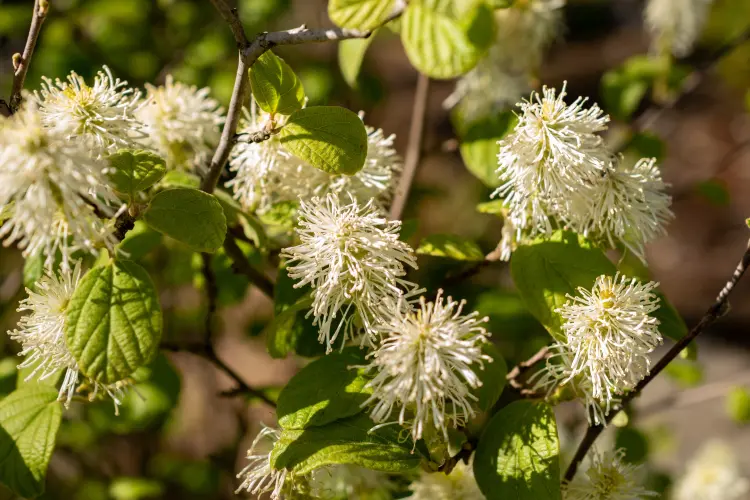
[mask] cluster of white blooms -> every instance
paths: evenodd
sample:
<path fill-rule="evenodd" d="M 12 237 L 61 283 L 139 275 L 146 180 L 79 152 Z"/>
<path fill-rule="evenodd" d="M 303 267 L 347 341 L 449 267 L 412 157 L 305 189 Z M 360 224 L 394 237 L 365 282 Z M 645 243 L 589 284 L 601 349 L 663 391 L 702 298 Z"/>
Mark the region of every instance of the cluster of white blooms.
<path fill-rule="evenodd" d="M 271 462 L 271 451 L 281 435 L 280 430 L 269 427 L 264 427 L 254 440 L 247 454 L 248 464 L 237 476 L 242 482 L 236 493 L 244 490 L 257 496 L 270 491 L 272 500 L 281 499 L 288 473 L 287 469 L 273 469 Z M 261 451 L 261 447 L 268 448 L 268 451 Z"/>
<path fill-rule="evenodd" d="M 482 348 L 489 335 L 482 325 L 488 318 L 478 318 L 478 313 L 462 314 L 464 302 L 456 302 L 449 296 L 445 302 L 440 291 L 434 302 L 428 302 L 421 296 L 418 309 L 411 310 L 398 306 L 390 308 L 390 317 L 376 328 L 384 337 L 379 347 L 368 356 L 372 359 L 366 369 L 375 375 L 366 387 L 372 388 L 373 394 L 362 406 L 372 405 L 371 416 L 375 422 L 386 422 L 398 406 L 398 423 L 409 425 L 414 439 L 420 439 L 427 427 L 443 434 L 447 441 L 449 424 L 458 427 L 475 414 L 472 403 L 476 398 L 471 391 L 482 384 L 474 370 L 493 360 L 482 352 Z"/>
<path fill-rule="evenodd" d="M 690 461 L 683 476 L 676 482 L 672 496 L 673 500 L 740 500 L 746 498 L 750 491 L 750 480 L 743 474 L 740 465 L 731 448 L 725 443 L 718 441 L 710 441 L 704 445 Z"/>
<path fill-rule="evenodd" d="M 45 126 L 69 137 L 81 140 L 87 146 L 102 154 L 113 149 L 132 147 L 137 140 L 144 137 L 141 124 L 136 117 L 136 113 L 142 104 L 141 92 L 127 87 L 127 82 L 114 78 L 108 67 L 104 67 L 95 78 L 94 86 L 88 86 L 83 78 L 74 72 L 68 76 L 67 81 L 43 79 L 42 89 L 34 94 L 38 103 Z"/>
<path fill-rule="evenodd" d="M 412 493 L 407 499 L 412 500 L 484 500 L 485 496 L 481 493 L 474 477 L 471 465 L 467 465 L 460 461 L 450 474 L 422 472 L 419 478 L 412 483 L 409 487 Z"/>
<path fill-rule="evenodd" d="M 325 198 L 314 198 L 309 202 L 301 201 L 297 232 L 301 244 L 282 250 L 282 256 L 289 259 L 288 275 L 297 281 L 295 287 L 310 285 L 313 289 L 313 300 L 311 312 L 320 331 L 319 339 L 331 351 L 336 340 L 341 335 L 341 345 L 353 338 L 360 326 L 366 331 L 360 342 L 374 344 L 377 323 L 384 317 L 393 314 L 392 310 L 385 309 L 383 305 L 401 303 L 399 297 L 404 294 L 408 296 L 418 293 L 417 286 L 402 278 L 406 273 L 405 266 L 418 267 L 411 246 L 399 240 L 400 221 L 388 221 L 380 212 L 372 199 L 362 206 L 351 194 L 348 204 L 330 192 Z"/>
<path fill-rule="evenodd" d="M 60 372 L 64 370 L 63 381 L 60 388 L 59 397 L 68 406 L 76 390 L 84 386 L 90 390 L 90 399 L 94 399 L 100 390 L 111 396 L 114 402 L 116 414 L 124 396 L 124 390 L 128 385 L 127 381 L 108 385 L 86 378 L 79 384 L 81 376 L 76 360 L 68 349 L 64 338 L 65 322 L 65 311 L 81 277 L 80 263 L 72 269 L 63 270 L 59 276 L 49 272 L 36 284 L 37 291 L 26 289 L 28 297 L 20 303 L 18 311 L 28 313 L 19 320 L 18 329 L 9 332 L 9 336 L 21 344 L 22 349 L 18 354 L 26 358 L 19 366 L 23 368 L 29 367 L 33 369 L 26 379 L 42 380 L 60 376 Z"/>
<path fill-rule="evenodd" d="M 146 85 L 147 95 L 145 104 L 139 107 L 136 117 L 144 124 L 144 131 L 147 137 L 145 143 L 165 158 L 169 167 L 200 170 L 206 166 L 212 152 L 217 146 L 220 136 L 220 127 L 224 120 L 223 112 L 217 101 L 210 97 L 208 88 L 200 88 L 176 82 L 170 74 L 163 86 Z"/>
<path fill-rule="evenodd" d="M 230 169 L 237 175 L 225 185 L 233 190 L 235 198 L 247 209 L 263 213 L 269 210 L 275 203 L 303 200 L 308 201 L 314 197 L 321 197 L 333 192 L 346 201 L 350 195 L 363 204 L 373 199 L 378 207 L 385 208 L 392 196 L 395 177 L 401 172 L 402 161 L 393 147 L 395 135 L 385 136 L 382 130 L 366 126 L 368 141 L 367 155 L 363 168 L 352 176 L 341 174 L 329 174 L 312 166 L 287 152 L 276 135 L 260 143 L 240 142 L 233 149 L 230 161 Z M 273 124 L 269 124 L 270 117 L 257 111 L 254 101 L 249 113 L 246 109 L 238 131 L 240 135 L 253 133 L 268 127 L 279 126 L 278 116 Z"/>
<path fill-rule="evenodd" d="M 649 0 L 646 6 L 645 13 L 646 25 L 653 38 L 653 45 L 658 52 L 669 52 L 678 57 L 683 57 L 689 54 L 700 34 L 707 19 L 712 0 Z"/>
<path fill-rule="evenodd" d="M 552 346 L 552 353 L 537 385 L 551 389 L 562 384 L 572 383 L 573 389 L 586 403 L 591 423 L 604 424 L 612 407 L 617 405 L 622 394 L 630 390 L 649 373 L 650 367 L 649 355 L 663 340 L 658 328 L 659 320 L 650 315 L 659 308 L 659 300 L 653 290 L 659 285 L 653 282 L 643 284 L 634 279 L 629 279 L 618 274 L 614 277 L 600 275 L 590 291 L 579 287 L 577 296 L 569 296 L 567 303 L 555 311 L 563 318 L 562 331 L 566 338 Z"/>
<path fill-rule="evenodd" d="M 396 485 L 392 482 L 387 474 L 380 472 L 352 465 L 336 465 L 319 468 L 313 471 L 308 482 L 309 490 L 309 495 L 313 498 L 324 500 L 391 500 L 392 492 L 396 490 Z"/>
<path fill-rule="evenodd" d="M 46 267 L 51 268 L 59 251 L 63 269 L 67 267 L 70 256 L 77 250 L 93 253 L 101 246 L 113 249 L 116 242 L 112 235 L 112 228 L 99 215 L 112 216 L 119 202 L 107 185 L 106 174 L 107 163 L 92 155 L 84 142 L 68 139 L 61 129 L 44 126 L 45 116 L 33 102 L 28 102 L 22 109 L 6 120 L 0 139 L 0 207 L 7 218 L 0 228 L 0 236 L 7 244 L 16 243 L 26 257 L 42 254 L 45 258 Z"/>
<path fill-rule="evenodd" d="M 643 245 L 664 232 L 664 225 L 673 217 L 670 209 L 671 197 L 664 192 L 667 186 L 662 180 L 654 160 L 643 159 L 631 167 L 626 165 L 607 150 L 599 133 L 606 129 L 609 118 L 596 104 L 584 109 L 585 99 L 579 98 L 570 104 L 565 104 L 565 85 L 560 93 L 545 87 L 542 96 L 534 92 L 529 100 L 519 103 L 521 110 L 516 128 L 500 142 L 498 177 L 503 183 L 492 195 L 502 197 L 508 211 L 506 220 L 512 230 L 503 231 L 503 257 L 509 257 L 516 242 L 551 233 L 554 229 L 565 227 L 612 246 L 619 242 L 643 259 Z"/>
<path fill-rule="evenodd" d="M 497 38 L 485 57 L 468 73 L 458 80 L 455 91 L 445 100 L 444 105 L 448 109 L 456 107 L 462 120 L 471 122 L 506 109 L 516 103 L 521 96 L 528 92 L 530 77 L 541 62 L 544 51 L 563 29 L 562 10 L 566 0 L 532 0 L 513 4 L 508 8 L 495 10 Z"/>
<path fill-rule="evenodd" d="M 577 474 L 573 481 L 564 486 L 563 500 L 644 500 L 651 497 L 657 497 L 658 494 L 641 487 L 637 482 L 640 467 L 624 462 L 624 449 L 602 453 L 592 450 L 590 467 L 583 473 Z"/>

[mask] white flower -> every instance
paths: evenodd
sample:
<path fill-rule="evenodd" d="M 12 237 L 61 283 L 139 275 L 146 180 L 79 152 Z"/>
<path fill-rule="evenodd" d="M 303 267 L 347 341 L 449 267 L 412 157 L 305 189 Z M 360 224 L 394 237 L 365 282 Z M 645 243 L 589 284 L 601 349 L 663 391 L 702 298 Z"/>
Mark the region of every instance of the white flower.
<path fill-rule="evenodd" d="M 54 82 L 44 76 L 41 90 L 34 93 L 43 117 L 44 125 L 70 138 L 76 138 L 84 142 L 96 155 L 120 148 L 133 146 L 136 140 L 144 137 L 141 124 L 134 115 L 140 104 L 141 91 L 127 88 L 127 82 L 114 78 L 108 67 L 104 66 L 95 78 L 93 86 L 88 86 L 83 78 L 73 71 L 69 74 L 66 83 L 57 78 Z"/>
<path fill-rule="evenodd" d="M 678 57 L 685 57 L 690 53 L 704 26 L 712 0 L 649 0 L 645 10 L 645 19 L 646 25 L 653 39 L 652 45 L 660 52 L 669 52 Z"/>
<path fill-rule="evenodd" d="M 615 451 L 601 454 L 594 449 L 591 456 L 591 466 L 584 472 L 580 472 L 571 483 L 563 486 L 563 500 L 641 500 L 651 497 L 657 497 L 657 493 L 645 489 L 636 482 L 640 467 L 624 462 L 624 449 Z"/>
<path fill-rule="evenodd" d="M 579 197 L 586 205 L 571 211 L 571 224 L 581 233 L 605 240 L 611 247 L 615 247 L 618 240 L 643 261 L 644 259 L 644 245 L 666 232 L 664 227 L 674 216 L 670 209 L 671 197 L 666 192 L 667 185 L 662 180 L 659 169 L 655 164 L 655 159 L 643 158 L 630 168 L 615 159 L 602 175 L 598 177 L 589 190 L 591 194 L 585 197 Z"/>
<path fill-rule="evenodd" d="M 165 157 L 170 168 L 201 168 L 206 165 L 220 138 L 220 127 L 224 120 L 219 103 L 210 97 L 208 88 L 201 89 L 175 81 L 169 74 L 164 85 L 157 87 L 146 83 L 147 103 L 139 108 L 136 115 L 146 126 L 144 130 L 148 136 L 147 141 L 159 153 Z"/>
<path fill-rule="evenodd" d="M 690 461 L 684 474 L 676 483 L 673 496 L 673 500 L 742 500 L 750 493 L 750 481 L 743 473 L 737 460 L 731 448 L 725 443 L 718 441 L 712 441 L 705 444 Z"/>
<path fill-rule="evenodd" d="M 510 8 L 496 9 L 495 14 L 497 39 L 493 47 L 493 57 L 506 71 L 521 74 L 527 74 L 536 70 L 541 63 L 544 52 L 547 48 L 562 32 L 564 27 L 562 9 L 565 4 L 565 0 L 529 0 L 531 1 L 514 3 Z"/>
<path fill-rule="evenodd" d="M 46 266 L 51 267 L 59 250 L 62 256 L 62 266 L 67 268 L 70 255 L 78 249 L 94 254 L 101 245 L 113 251 L 117 242 L 112 233 L 112 229 L 99 215 L 112 216 L 114 212 L 112 208 L 120 203 L 108 187 L 104 172 L 108 165 L 101 160 L 92 158 L 85 146 L 79 142 L 69 140 L 54 130 L 44 127 L 39 112 L 33 103 L 28 103 L 10 118 L 0 137 L 0 208 L 9 214 L 9 218 L 0 228 L 0 237 L 7 244 L 15 242 L 27 257 L 42 252 L 46 258 Z"/>
<path fill-rule="evenodd" d="M 500 147 L 498 175 L 503 184 L 492 194 L 502 196 L 510 210 L 509 217 L 519 236 L 532 237 L 541 234 L 549 234 L 553 228 L 549 218 L 566 211 L 585 183 L 593 183 L 603 170 L 609 156 L 598 133 L 605 129 L 609 119 L 596 104 L 584 110 L 585 98 L 579 98 L 569 105 L 564 102 L 565 86 L 557 97 L 554 89 L 544 87 L 542 97 L 533 92 L 529 100 L 519 103 L 522 112 L 519 116 L 519 121 L 514 131 L 499 142 Z"/>
<path fill-rule="evenodd" d="M 283 489 L 287 474 L 286 469 L 276 470 L 271 466 L 271 451 L 263 453 L 258 450 L 259 444 L 264 440 L 269 440 L 274 446 L 280 437 L 281 431 L 265 426 L 256 437 L 247 453 L 248 464 L 236 477 L 243 480 L 236 493 L 245 490 L 249 493 L 257 495 L 271 491 L 271 499 L 276 500 L 282 498 Z"/>
<path fill-rule="evenodd" d="M 630 390 L 650 372 L 649 354 L 663 341 L 658 329 L 659 320 L 649 315 L 659 308 L 659 299 L 653 291 L 659 284 L 654 282 L 643 284 L 634 279 L 629 279 L 618 274 L 613 277 L 603 275 L 598 277 L 591 292 L 579 286 L 577 296 L 567 296 L 569 300 L 556 311 L 563 319 L 562 329 L 566 340 L 553 346 L 553 355 L 548 360 L 546 369 L 537 386 L 552 389 L 557 385 L 572 382 L 573 388 L 583 399 L 589 410 L 589 418 L 594 423 L 605 423 L 605 418 L 613 406 L 617 406 L 621 395 Z"/>
<path fill-rule="evenodd" d="M 375 422 L 384 422 L 390 417 L 394 408 L 400 406 L 398 421 L 402 426 L 408 423 L 414 440 L 421 439 L 426 427 L 435 429 L 448 439 L 447 431 L 448 425 L 459 426 L 476 413 L 471 404 L 477 398 L 470 392 L 482 384 L 474 370 L 486 361 L 491 362 L 491 358 L 483 353 L 482 346 L 488 339 L 489 335 L 482 325 L 488 318 L 478 318 L 477 312 L 462 316 L 463 301 L 459 303 L 449 297 L 444 303 L 441 289 L 435 301 L 427 303 L 424 297 L 420 297 L 420 307 L 415 311 L 404 311 L 403 307 L 391 307 L 391 314 L 376 328 L 385 336 L 379 347 L 369 355 L 371 359 L 367 370 L 374 373 L 374 377 L 368 384 L 374 393 L 362 406 L 374 404 L 370 414 Z"/>
<path fill-rule="evenodd" d="M 320 327 L 319 340 L 327 345 L 329 353 L 338 336 L 342 336 L 341 345 L 354 336 L 358 324 L 364 327 L 366 334 L 361 340 L 372 342 L 375 323 L 393 311 L 383 311 L 383 305 L 387 300 L 396 303 L 400 295 L 418 293 L 417 286 L 403 279 L 406 265 L 416 268 L 416 260 L 412 249 L 398 238 L 401 222 L 387 220 L 379 211 L 372 200 L 362 207 L 352 196 L 349 204 L 342 203 L 337 196 L 330 194 L 324 198 L 313 198 L 309 203 L 301 201 L 297 233 L 301 242 L 298 246 L 287 248 L 282 251 L 282 256 L 290 259 L 287 269 L 290 277 L 298 281 L 294 287 L 301 287 L 310 284 L 313 289 L 313 300 L 311 312 L 314 316 L 314 323 Z"/>
<path fill-rule="evenodd" d="M 127 380 L 111 384 L 102 384 L 84 377 L 83 383 L 79 385 L 80 373 L 76 360 L 68 349 L 64 336 L 65 322 L 65 311 L 81 277 L 80 262 L 73 270 L 67 269 L 56 275 L 48 271 L 36 285 L 37 291 L 27 289 L 28 297 L 20 303 L 18 311 L 27 313 L 19 321 L 17 330 L 9 332 L 10 338 L 20 343 L 22 348 L 18 355 L 27 357 L 19 366 L 23 368 L 34 367 L 26 380 L 36 379 L 41 381 L 59 375 L 61 369 L 65 371 L 58 398 L 64 402 L 67 409 L 76 390 L 86 389 L 90 391 L 89 399 L 93 401 L 101 390 L 111 397 L 114 402 L 116 414 L 124 396 L 124 390 L 131 384 Z"/>
<path fill-rule="evenodd" d="M 235 197 L 247 209 L 263 213 L 277 203 L 302 199 L 308 201 L 314 197 L 335 193 L 345 202 L 350 194 L 362 204 L 372 199 L 383 209 L 391 200 L 395 177 L 401 170 L 402 162 L 393 147 L 394 135 L 386 137 L 382 130 L 366 126 L 368 137 L 368 153 L 363 168 L 354 175 L 331 175 L 293 156 L 284 148 L 276 134 L 261 143 L 240 142 L 233 148 L 229 169 L 237 174 L 226 185 L 233 190 Z M 269 126 L 267 115 L 256 112 L 254 104 L 250 113 L 245 110 L 245 115 L 240 124 L 239 133 L 252 133 Z"/>
<path fill-rule="evenodd" d="M 420 477 L 409 486 L 412 493 L 406 500 L 484 500 L 485 496 L 481 493 L 475 480 L 471 466 L 467 466 L 460 461 L 449 475 L 439 472 L 429 473 L 422 471 Z"/>
<path fill-rule="evenodd" d="M 393 491 L 396 490 L 396 486 L 385 473 L 351 465 L 335 465 L 315 469 L 312 473 L 309 483 L 311 497 L 329 500 L 390 500 Z"/>

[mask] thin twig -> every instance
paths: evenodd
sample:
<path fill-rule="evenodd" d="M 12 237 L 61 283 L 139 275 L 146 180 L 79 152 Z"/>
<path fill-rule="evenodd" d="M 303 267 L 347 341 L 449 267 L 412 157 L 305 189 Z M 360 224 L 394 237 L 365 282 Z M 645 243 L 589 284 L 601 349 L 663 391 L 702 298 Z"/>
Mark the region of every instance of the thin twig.
<path fill-rule="evenodd" d="M 390 209 L 390 218 L 394 220 L 401 219 L 421 156 L 424 128 L 429 92 L 429 77 L 420 73 L 418 79 L 411 119 L 411 124 L 406 155 L 402 172 L 398 182 Z"/>
<path fill-rule="evenodd" d="M 14 70 L 12 88 L 9 103 L 2 103 L 9 114 L 14 113 L 20 105 L 22 97 L 21 94 L 30 63 L 41 29 L 49 8 L 49 4 L 48 0 L 35 0 L 31 24 L 23 53 L 18 57 L 14 57 L 13 61 L 14 65 Z"/>
<path fill-rule="evenodd" d="M 549 346 L 545 346 L 528 359 L 519 363 L 507 374 L 506 378 L 510 386 L 520 392 L 524 396 L 528 396 L 535 395 L 535 392 L 526 388 L 524 383 L 520 382 L 518 379 L 532 368 L 538 363 L 545 359 L 549 356 Z"/>
<path fill-rule="evenodd" d="M 451 473 L 458 463 L 462 461 L 468 465 L 469 460 L 477 445 L 478 444 L 476 440 L 470 440 L 465 442 L 461 448 L 457 453 L 446 460 L 437 470 L 444 473 L 447 475 L 451 474 Z"/>
<path fill-rule="evenodd" d="M 610 412 L 606 419 L 608 424 L 619 411 L 640 394 L 643 389 L 701 333 L 721 317 L 729 311 L 728 297 L 744 274 L 750 264 L 750 240 L 746 249 L 731 278 L 718 295 L 715 301 L 709 308 L 695 327 L 675 344 L 657 363 L 647 376 L 637 384 L 635 388 L 623 397 L 622 401 L 618 408 Z M 580 463 L 603 430 L 603 425 L 589 427 L 572 460 L 565 474 L 565 482 L 573 479 Z"/>
<path fill-rule="evenodd" d="M 253 267 L 241 249 L 237 244 L 233 236 L 227 233 L 224 243 L 224 249 L 227 255 L 233 261 L 233 270 L 246 276 L 252 284 L 253 284 L 266 295 L 273 300 L 274 294 L 274 283 L 264 274 Z"/>

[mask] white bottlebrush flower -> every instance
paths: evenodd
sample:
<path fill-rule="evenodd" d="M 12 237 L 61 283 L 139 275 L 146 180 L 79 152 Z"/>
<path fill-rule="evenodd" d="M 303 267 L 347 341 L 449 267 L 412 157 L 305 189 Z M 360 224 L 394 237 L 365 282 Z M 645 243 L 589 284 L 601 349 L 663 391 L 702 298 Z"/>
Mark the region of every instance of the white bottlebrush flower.
<path fill-rule="evenodd" d="M 10 216 L 0 227 L 0 237 L 7 244 L 16 243 L 26 257 L 43 253 L 47 267 L 51 267 L 58 250 L 62 254 L 62 267 L 67 267 L 70 255 L 78 249 L 94 254 L 101 245 L 113 250 L 117 242 L 112 233 L 112 229 L 99 215 L 111 216 L 119 202 L 108 186 L 105 174 L 106 164 L 101 160 L 92 158 L 85 146 L 77 141 L 71 141 L 56 131 L 45 127 L 40 114 L 33 102 L 27 102 L 25 106 L 10 118 L 0 137 L 0 208 Z"/>
<path fill-rule="evenodd" d="M 220 127 L 224 120 L 223 112 L 216 100 L 210 97 L 208 88 L 200 88 L 176 82 L 170 74 L 162 86 L 146 85 L 147 96 L 146 104 L 140 107 L 136 115 L 145 125 L 144 131 L 147 135 L 147 143 L 166 159 L 169 168 L 198 169 L 203 168 L 207 163 L 220 138 Z"/>
<path fill-rule="evenodd" d="M 604 423 L 604 418 L 619 401 L 620 396 L 631 389 L 650 372 L 649 354 L 663 341 L 658 329 L 659 320 L 649 315 L 659 308 L 659 300 L 654 290 L 659 284 L 654 282 L 643 284 L 634 279 L 629 279 L 618 274 L 613 277 L 603 275 L 598 277 L 591 291 L 579 287 L 577 296 L 567 296 L 569 300 L 556 311 L 563 319 L 562 330 L 566 339 L 553 347 L 554 354 L 548 361 L 546 371 L 537 385 L 549 387 L 570 382 L 588 407 L 590 420 L 594 423 Z"/>
<path fill-rule="evenodd" d="M 606 129 L 609 119 L 596 104 L 584 109 L 585 99 L 580 97 L 570 104 L 566 104 L 563 100 L 566 94 L 565 85 L 558 96 L 555 89 L 544 87 L 542 96 L 533 92 L 529 100 L 519 103 L 521 111 L 516 129 L 499 142 L 500 147 L 498 175 L 503 184 L 492 194 L 502 196 L 509 210 L 508 216 L 517 230 L 519 239 L 522 233 L 527 237 L 549 233 L 553 228 L 549 219 L 568 209 L 572 199 L 578 196 L 585 183 L 593 183 L 605 168 L 609 156 L 598 133 Z"/>
<path fill-rule="evenodd" d="M 280 437 L 281 431 L 265 426 L 256 437 L 247 453 L 248 464 L 236 477 L 243 480 L 236 493 L 244 490 L 251 494 L 258 495 L 269 492 L 271 493 L 270 497 L 274 500 L 282 498 L 283 489 L 287 476 L 287 469 L 275 470 L 271 464 L 271 450 Z M 266 445 L 265 441 L 271 442 L 271 449 L 266 452 L 260 450 L 262 444 Z"/>
<path fill-rule="evenodd" d="M 18 366 L 22 368 L 29 367 L 33 368 L 27 379 L 43 380 L 57 376 L 64 370 L 63 380 L 59 392 L 59 397 L 68 407 L 76 390 L 86 389 L 89 393 L 90 400 L 94 400 L 99 392 L 104 392 L 113 400 L 116 414 L 124 396 L 124 391 L 130 384 L 128 380 L 112 384 L 102 384 L 81 376 L 75 359 L 68 349 L 64 336 L 65 324 L 65 311 L 81 277 L 80 263 L 72 270 L 63 270 L 58 276 L 48 271 L 36 285 L 37 291 L 27 289 L 28 297 L 19 304 L 18 312 L 26 313 L 19 321 L 17 329 L 8 333 L 10 338 L 20 343 L 22 348 L 19 354 L 27 359 Z M 80 379 L 84 380 L 79 384 Z"/>
<path fill-rule="evenodd" d="M 516 2 L 510 8 L 496 9 L 495 14 L 497 39 L 493 47 L 495 60 L 508 72 L 523 74 L 534 72 L 540 65 L 545 51 L 553 41 L 562 34 L 564 27 L 562 8 L 565 4 L 565 0 L 530 0 L 525 2 Z"/>
<path fill-rule="evenodd" d="M 439 472 L 421 472 L 420 477 L 408 487 L 412 493 L 406 500 L 484 500 L 485 496 L 480 491 L 473 474 L 472 467 L 460 461 L 449 475 Z"/>
<path fill-rule="evenodd" d="M 697 454 L 691 459 L 683 476 L 676 482 L 672 496 L 673 500 L 738 500 L 745 499 L 750 492 L 750 481 L 743 473 L 739 463 L 731 448 L 726 444 L 720 441 L 710 441 L 701 447 Z"/>
<path fill-rule="evenodd" d="M 588 469 L 577 474 L 573 481 L 563 487 L 563 500 L 642 500 L 658 496 L 655 492 L 649 491 L 638 484 L 638 476 L 640 467 L 624 462 L 624 449 L 620 449 L 616 451 L 601 454 L 593 449 L 591 457 L 591 463 Z"/>
<path fill-rule="evenodd" d="M 348 204 L 342 203 L 336 195 L 330 194 L 324 198 L 314 198 L 309 202 L 301 202 L 297 232 L 301 244 L 282 250 L 282 256 L 290 259 L 287 269 L 290 277 L 298 281 L 295 286 L 299 288 L 308 284 L 314 289 L 311 313 L 320 330 L 319 339 L 331 351 L 334 343 L 341 335 L 341 345 L 354 336 L 358 324 L 366 329 L 362 341 L 373 342 L 374 325 L 385 315 L 389 315 L 393 311 L 383 311 L 383 305 L 388 299 L 395 304 L 400 295 L 418 293 L 417 286 L 403 279 L 406 266 L 417 267 L 415 255 L 409 245 L 399 240 L 398 235 L 401 225 L 400 221 L 389 221 L 379 211 L 372 200 L 362 206 L 351 196 Z"/>
<path fill-rule="evenodd" d="M 69 73 L 66 81 L 43 78 L 42 89 L 35 94 L 45 126 L 69 137 L 82 141 L 96 154 L 102 154 L 108 151 L 134 146 L 137 140 L 143 138 L 142 125 L 134 115 L 141 104 L 141 92 L 127 87 L 127 82 L 114 78 L 108 67 L 104 66 L 95 78 L 93 86 L 89 86 L 81 76 L 74 72 Z"/>
<path fill-rule="evenodd" d="M 591 192 L 587 197 L 579 197 L 587 205 L 571 211 L 571 225 L 585 235 L 603 240 L 614 249 L 618 241 L 644 261 L 644 244 L 665 233 L 665 226 L 674 216 L 670 209 L 671 196 L 666 193 L 667 185 L 662 180 L 660 172 L 653 159 L 644 158 L 631 167 L 623 165 L 618 159 L 614 159 L 610 167 L 586 190 Z"/>
<path fill-rule="evenodd" d="M 476 312 L 466 315 L 461 314 L 465 302 L 455 302 L 450 296 L 444 301 L 441 290 L 434 302 L 427 302 L 422 296 L 417 310 L 406 310 L 402 307 L 391 307 L 391 314 L 376 328 L 383 334 L 383 340 L 376 350 L 369 355 L 370 360 L 367 370 L 375 375 L 368 385 L 374 393 L 362 406 L 372 405 L 371 416 L 375 422 L 386 422 L 397 407 L 399 425 L 408 425 L 414 440 L 421 439 L 426 427 L 434 429 L 448 439 L 448 425 L 459 426 L 476 413 L 471 404 L 477 399 L 471 392 L 482 384 L 474 370 L 478 367 L 483 368 L 483 363 L 493 361 L 481 350 L 489 335 L 482 325 L 488 318 L 479 318 Z"/>
<path fill-rule="evenodd" d="M 368 153 L 363 168 L 354 175 L 332 175 L 320 170 L 290 154 L 283 146 L 276 134 L 261 143 L 240 142 L 233 149 L 229 168 L 237 175 L 225 185 L 233 190 L 235 197 L 247 209 L 263 213 L 276 203 L 300 200 L 308 201 L 314 197 L 334 193 L 346 201 L 350 193 L 363 205 L 373 198 L 379 207 L 385 207 L 391 199 L 395 178 L 401 172 L 402 161 L 393 147 L 395 136 L 385 136 L 382 130 L 366 126 L 368 141 Z M 253 111 L 245 113 L 239 129 L 239 134 L 256 132 L 267 126 L 267 116 L 256 111 L 253 105 Z"/>
<path fill-rule="evenodd" d="M 392 492 L 396 490 L 396 486 L 385 473 L 351 465 L 335 465 L 320 468 L 313 471 L 308 484 L 310 489 L 310 497 L 327 500 L 391 500 Z"/>
<path fill-rule="evenodd" d="M 712 0 L 649 0 L 645 9 L 645 18 L 646 26 L 652 36 L 654 48 L 660 52 L 669 52 L 678 57 L 683 57 L 689 54 L 702 31 L 708 15 Z"/>

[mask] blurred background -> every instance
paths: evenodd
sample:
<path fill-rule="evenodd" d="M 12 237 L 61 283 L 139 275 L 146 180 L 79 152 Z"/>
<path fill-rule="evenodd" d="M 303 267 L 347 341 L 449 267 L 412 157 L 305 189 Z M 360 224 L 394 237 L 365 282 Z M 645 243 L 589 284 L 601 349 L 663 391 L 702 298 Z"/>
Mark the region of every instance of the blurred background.
<path fill-rule="evenodd" d="M 233 498 L 234 478 L 261 423 L 274 424 L 273 410 L 259 402 L 218 395 L 232 386 L 232 381 L 206 361 L 188 353 L 162 354 L 137 389 L 144 399 L 131 394 L 116 419 L 109 403 L 73 406 L 66 414 L 48 476 L 47 498 L 104 500 Z M 662 174 L 671 185 L 676 217 L 665 236 L 647 249 L 651 274 L 690 326 L 698 320 L 731 274 L 750 234 L 744 220 L 750 215 L 750 43 L 744 43 L 701 77 L 695 90 L 663 113 L 649 132 L 664 140 Z M 43 75 L 64 78 L 72 69 L 89 80 L 104 65 L 133 86 L 163 82 L 168 74 L 187 83 L 207 87 L 226 108 L 234 79 L 237 52 L 230 31 L 207 0 L 52 0 L 25 87 L 36 90 Z M 646 390 L 627 421 L 608 431 L 608 438 L 628 447 L 631 461 L 648 460 L 650 481 L 663 491 L 705 441 L 715 438 L 727 441 L 750 476 L 750 385 L 750 281 L 743 282 L 732 299 L 732 313 L 701 339 L 697 361 L 681 360 Z M 500 236 L 501 219 L 475 210 L 492 192 L 466 169 L 459 154 L 450 118 L 442 103 L 453 90 L 452 81 L 430 83 L 423 156 L 404 218 L 411 244 L 434 232 L 459 234 L 478 241 L 486 253 L 493 249 Z M 366 123 L 397 135 L 396 148 L 404 154 L 417 76 L 395 35 L 382 34 L 368 52 L 355 90 L 346 84 L 339 71 L 335 43 L 278 49 L 300 76 L 311 104 L 336 104 L 366 112 Z M 648 53 L 649 41 L 642 27 L 642 3 L 635 0 L 567 0 L 565 33 L 550 50 L 538 78 L 544 84 L 559 87 L 566 79 L 570 96 L 583 95 L 604 105 L 602 78 L 633 55 Z M 220 284 L 221 325 L 217 325 L 216 353 L 249 383 L 273 395 L 305 361 L 301 358 L 270 359 L 261 332 L 273 313 L 271 301 L 232 272 L 221 253 L 213 260 Z M 511 365 L 530 356 L 549 340 L 543 329 L 524 309 L 514 291 L 506 263 L 494 263 L 468 282 L 448 290 L 491 319 L 493 338 Z M 160 291 L 166 321 L 165 340 L 178 343 L 199 340 L 205 313 L 199 257 L 168 241 L 144 260 Z M 239 13 L 248 34 L 306 24 L 311 27 L 329 26 L 325 0 L 238 0 Z M 11 83 L 11 55 L 22 50 L 31 17 L 32 0 L 0 1 L 0 95 L 7 97 Z M 700 58 L 750 26 L 750 0 L 716 0 L 695 57 Z M 16 304 L 23 296 L 24 261 L 15 250 L 0 249 L 0 328 L 12 329 L 17 321 Z M 420 256 L 420 268 L 414 277 L 430 291 L 464 268 L 460 262 Z M 17 345 L 0 335 L 0 395 L 16 387 Z M 571 447 L 584 427 L 578 407 L 560 407 L 561 432 Z"/>

